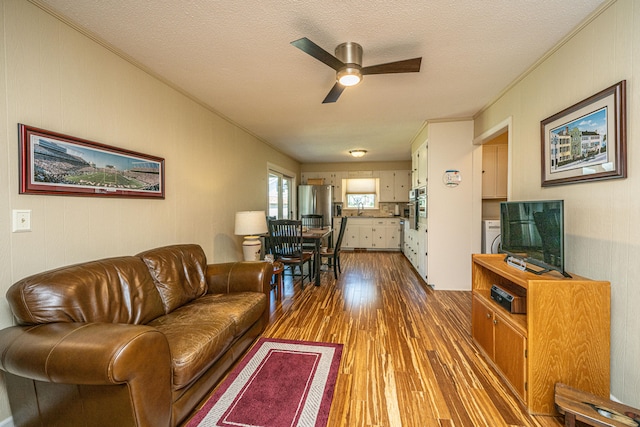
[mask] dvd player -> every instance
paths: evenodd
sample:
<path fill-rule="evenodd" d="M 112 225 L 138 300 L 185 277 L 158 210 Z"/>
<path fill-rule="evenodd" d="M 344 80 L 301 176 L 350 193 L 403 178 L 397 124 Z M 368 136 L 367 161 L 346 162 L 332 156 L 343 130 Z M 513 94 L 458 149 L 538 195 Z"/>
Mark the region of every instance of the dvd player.
<path fill-rule="evenodd" d="M 524 296 L 515 294 L 515 292 L 510 292 L 494 284 L 491 288 L 491 298 L 499 305 L 511 313 L 518 314 L 526 314 L 526 297 Z"/>

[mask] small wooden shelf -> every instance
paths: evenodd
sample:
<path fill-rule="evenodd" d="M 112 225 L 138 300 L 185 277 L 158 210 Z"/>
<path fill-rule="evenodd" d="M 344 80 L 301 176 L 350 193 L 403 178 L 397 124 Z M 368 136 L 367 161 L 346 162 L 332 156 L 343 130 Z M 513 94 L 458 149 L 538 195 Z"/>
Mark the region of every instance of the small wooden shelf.
<path fill-rule="evenodd" d="M 610 325 L 610 282 L 591 280 L 572 274 L 572 278 L 566 278 L 556 272 L 538 275 L 509 266 L 504 261 L 504 255 L 477 254 L 472 256 L 472 333 L 474 341 L 488 360 L 499 372 L 504 380 L 520 398 L 531 414 L 556 414 L 554 403 L 554 383 L 561 382 L 602 397 L 609 397 Z M 490 289 L 493 284 L 519 289 L 526 294 L 527 314 L 512 314 L 490 298 Z"/>

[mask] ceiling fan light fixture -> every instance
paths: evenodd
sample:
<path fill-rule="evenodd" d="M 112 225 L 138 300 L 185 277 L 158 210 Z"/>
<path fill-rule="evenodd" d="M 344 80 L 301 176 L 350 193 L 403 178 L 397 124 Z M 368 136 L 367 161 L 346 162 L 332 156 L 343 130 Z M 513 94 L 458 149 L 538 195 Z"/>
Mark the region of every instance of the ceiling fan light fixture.
<path fill-rule="evenodd" d="M 421 64 L 421 57 L 362 67 L 363 50 L 362 46 L 354 42 L 348 42 L 337 45 L 334 56 L 307 38 L 303 37 L 290 43 L 291 44 L 336 71 L 336 82 L 322 102 L 324 104 L 336 102 L 342 93 L 347 87 L 356 85 L 362 81 L 364 75 L 387 74 L 419 72 Z"/>
<path fill-rule="evenodd" d="M 362 157 L 368 152 L 365 150 L 361 149 L 357 149 L 355 150 L 350 150 L 349 152 L 353 157 L 358 158 Z"/>
<path fill-rule="evenodd" d="M 337 72 L 337 81 L 342 85 L 347 87 L 357 85 L 362 79 L 362 74 L 358 68 L 350 67 L 345 67 Z"/>

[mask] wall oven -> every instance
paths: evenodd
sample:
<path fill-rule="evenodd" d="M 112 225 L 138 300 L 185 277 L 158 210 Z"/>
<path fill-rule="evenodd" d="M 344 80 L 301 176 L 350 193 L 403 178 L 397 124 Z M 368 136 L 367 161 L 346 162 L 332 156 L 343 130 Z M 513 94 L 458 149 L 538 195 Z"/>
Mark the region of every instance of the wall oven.
<path fill-rule="evenodd" d="M 418 225 L 418 202 L 416 198 L 417 190 L 411 190 L 409 194 L 409 201 L 408 205 L 409 215 L 408 222 L 409 220 L 409 228 L 417 231 Z"/>
<path fill-rule="evenodd" d="M 426 187 L 420 187 L 418 190 L 417 198 L 416 202 L 417 206 L 416 211 L 417 209 L 417 216 L 420 218 L 427 218 L 427 211 L 428 213 L 427 205 L 427 191 Z"/>

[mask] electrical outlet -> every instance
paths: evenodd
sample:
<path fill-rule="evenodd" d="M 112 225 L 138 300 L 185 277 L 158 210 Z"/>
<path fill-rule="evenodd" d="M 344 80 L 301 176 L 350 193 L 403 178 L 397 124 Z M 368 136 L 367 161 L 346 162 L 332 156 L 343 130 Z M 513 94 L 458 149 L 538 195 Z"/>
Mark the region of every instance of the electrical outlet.
<path fill-rule="evenodd" d="M 31 210 L 13 210 L 13 221 L 12 232 L 26 232 L 31 231 Z"/>

